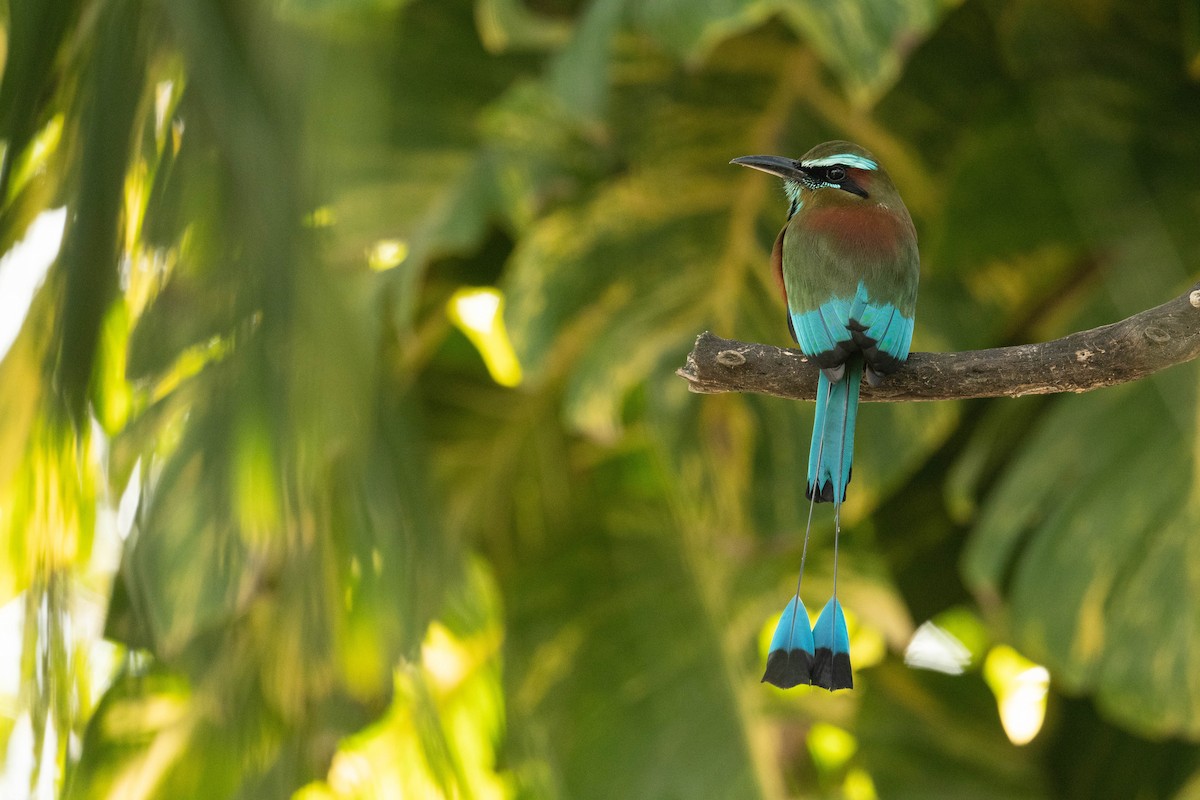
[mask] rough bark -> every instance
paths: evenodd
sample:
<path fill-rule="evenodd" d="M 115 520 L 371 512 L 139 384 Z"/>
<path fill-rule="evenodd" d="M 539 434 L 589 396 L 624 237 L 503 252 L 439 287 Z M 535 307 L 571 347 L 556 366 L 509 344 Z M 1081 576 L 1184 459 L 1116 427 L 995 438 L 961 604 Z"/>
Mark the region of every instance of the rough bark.
<path fill-rule="evenodd" d="M 905 365 L 876 388 L 862 384 L 862 401 L 922 401 L 1072 392 L 1077 393 L 1136 380 L 1170 366 L 1200 357 L 1200 282 L 1188 292 L 1164 304 L 1118 322 L 1041 343 L 953 353 L 912 353 Z M 696 393 L 752 392 L 794 399 L 814 399 L 818 369 L 797 350 L 725 339 L 706 331 L 698 337 L 684 367 L 676 371 Z"/>

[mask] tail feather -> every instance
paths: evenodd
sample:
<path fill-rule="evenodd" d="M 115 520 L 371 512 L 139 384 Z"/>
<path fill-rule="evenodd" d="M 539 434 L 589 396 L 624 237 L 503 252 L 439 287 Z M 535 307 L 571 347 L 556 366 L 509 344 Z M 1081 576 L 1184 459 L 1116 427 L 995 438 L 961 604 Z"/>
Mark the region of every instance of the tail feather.
<path fill-rule="evenodd" d="M 854 688 L 849 651 L 849 641 L 844 612 L 836 598 L 831 598 L 822 611 L 813 630 L 814 654 L 811 670 L 811 684 L 831 690 Z"/>
<path fill-rule="evenodd" d="M 860 386 L 863 374 L 862 356 L 856 356 L 846 362 L 844 378 L 832 383 L 823 371 L 819 374 L 814 432 L 810 448 L 806 496 L 819 502 L 843 501 L 851 474 L 853 445 Z"/>
<path fill-rule="evenodd" d="M 777 625 L 771 641 L 765 672 L 762 681 L 784 689 L 799 685 L 808 685 L 811 681 L 811 671 L 814 655 L 814 643 L 813 634 L 809 627 L 807 611 L 798 596 L 794 595 L 788 603 Z"/>

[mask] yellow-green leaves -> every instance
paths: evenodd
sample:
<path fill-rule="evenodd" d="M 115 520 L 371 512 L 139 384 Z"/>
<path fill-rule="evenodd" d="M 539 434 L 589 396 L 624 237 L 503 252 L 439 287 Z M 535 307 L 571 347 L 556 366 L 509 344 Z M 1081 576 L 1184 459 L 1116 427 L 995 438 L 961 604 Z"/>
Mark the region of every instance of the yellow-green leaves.
<path fill-rule="evenodd" d="M 692 396 L 673 374 L 698 331 L 782 344 L 788 333 L 768 254 L 787 211 L 778 182 L 727 165 L 746 153 L 801 154 L 819 140 L 852 138 L 880 156 L 914 213 L 924 256 L 914 347 L 947 351 L 1049 338 L 1151 306 L 1189 285 L 1197 251 L 1200 102 L 1174 4 L 908 0 L 290 0 L 286 2 L 10 0 L 1 101 L 0 304 L 16 261 L 23 281 L 0 373 L 0 598 L 27 623 L 22 657 L 31 714 L 0 719 L 0 752 L 42 747 L 44 774 L 69 766 L 68 798 L 449 797 L 909 797 L 1174 796 L 1196 779 L 1198 720 L 1194 368 L 1084 398 L 863 406 L 841 544 L 839 594 L 854 624 L 854 693 L 765 690 L 756 637 L 795 586 L 808 507 L 802 497 L 812 406 L 758 396 Z M 817 508 L 802 592 L 832 589 L 832 510 Z M 1005 734 L 1000 710 L 1045 690 L 1045 717 L 1030 747 Z M 940 625 L 940 674 L 902 665 L 916 621 Z M 70 588 L 93 610 L 110 597 L 105 634 L 121 646 L 88 662 L 94 617 L 73 615 Z M 15 255 L 28 239 L 45 240 L 38 259 Z"/>

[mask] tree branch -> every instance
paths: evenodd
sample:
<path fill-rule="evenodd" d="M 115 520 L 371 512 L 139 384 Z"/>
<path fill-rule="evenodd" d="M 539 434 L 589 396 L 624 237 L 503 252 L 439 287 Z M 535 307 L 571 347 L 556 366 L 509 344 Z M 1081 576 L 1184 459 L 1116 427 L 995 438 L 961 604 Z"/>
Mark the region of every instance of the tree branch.
<path fill-rule="evenodd" d="M 1042 343 L 954 353 L 912 353 L 905 365 L 876 388 L 862 384 L 862 401 L 922 401 L 1072 392 L 1077 393 L 1136 380 L 1170 366 L 1200 357 L 1200 282 L 1188 292 L 1164 304 L 1118 322 Z M 688 381 L 690 390 L 699 393 L 751 392 L 787 398 L 813 400 L 818 369 L 797 350 L 724 339 L 706 331 L 699 336 L 684 366 L 676 373 Z"/>

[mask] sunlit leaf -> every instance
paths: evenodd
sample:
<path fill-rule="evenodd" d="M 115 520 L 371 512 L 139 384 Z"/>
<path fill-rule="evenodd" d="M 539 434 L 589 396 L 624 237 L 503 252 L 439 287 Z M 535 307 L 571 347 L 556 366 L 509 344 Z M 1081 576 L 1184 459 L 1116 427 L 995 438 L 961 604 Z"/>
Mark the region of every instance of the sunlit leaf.
<path fill-rule="evenodd" d="M 16 0 L 9 4 L 5 42 L 5 59 L 3 79 L 0 83 L 0 135 L 6 140 L 2 176 L 0 180 L 0 197 L 7 201 L 15 156 L 24 152 L 38 128 L 48 120 L 48 90 L 54 73 L 51 67 L 68 32 L 78 13 L 81 4 L 72 0 Z"/>
<path fill-rule="evenodd" d="M 476 0 L 476 15 L 480 37 L 486 46 L 493 51 L 502 51 L 512 48 L 524 49 L 528 48 L 547 49 L 562 45 L 571 31 L 565 21 L 532 11 L 519 0 Z"/>
<path fill-rule="evenodd" d="M 112 4 L 99 16 L 96 49 L 81 92 L 79 122 L 81 172 L 77 196 L 62 247 L 61 262 L 64 274 L 64 299 L 58 333 L 60 346 L 58 378 L 67 408 L 79 424 L 99 344 L 104 315 L 118 287 L 117 264 L 121 244 L 119 224 L 124 203 L 125 165 L 136 128 L 145 66 L 145 23 L 140 1 L 124 0 Z"/>
<path fill-rule="evenodd" d="M 7 254 L 47 212 L 64 218 L 65 245 L 24 315 L 0 371 L 0 597 L 22 593 L 23 641 L 0 640 L 0 652 L 21 651 L 19 694 L 0 793 L 66 768 L 65 797 L 360 798 L 375 797 L 1184 797 L 1198 785 L 1193 541 L 1196 384 L 1190 367 L 1084 398 L 863 405 L 838 551 L 838 593 L 851 617 L 856 689 L 837 693 L 761 686 L 762 642 L 806 559 L 801 593 L 812 609 L 834 588 L 833 509 L 817 507 L 806 549 L 805 474 L 813 404 L 739 394 L 696 396 L 673 374 L 699 331 L 782 345 L 790 342 L 767 254 L 787 211 L 777 180 L 727 165 L 746 153 L 800 154 L 817 142 L 846 137 L 872 149 L 898 183 L 920 232 L 923 262 L 915 349 L 955 350 L 1050 338 L 1153 306 L 1190 284 L 1200 243 L 1194 22 L 1173 0 L 1139 4 L 929 0 L 289 0 L 285 2 L 13 0 L 0 18 L 6 59 L 0 93 L 0 250 Z M 1010 744 L 978 665 L 1009 646 L 1049 668 L 1044 723 L 1024 748 Z M 898 665 L 926 618 L 962 640 L 936 675 Z M 105 634 L 128 648 L 91 644 L 102 598 L 110 597 Z"/>

